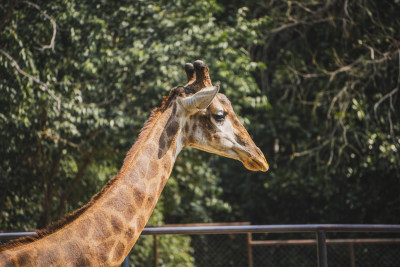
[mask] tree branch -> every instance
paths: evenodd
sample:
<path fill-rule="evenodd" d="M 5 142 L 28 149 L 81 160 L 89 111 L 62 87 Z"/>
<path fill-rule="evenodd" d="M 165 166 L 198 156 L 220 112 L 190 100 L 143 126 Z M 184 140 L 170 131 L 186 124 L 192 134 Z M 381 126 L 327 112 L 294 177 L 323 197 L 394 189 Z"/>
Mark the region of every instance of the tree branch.
<path fill-rule="evenodd" d="M 39 11 L 42 15 L 50 21 L 52 25 L 53 31 L 52 37 L 49 45 L 45 45 L 40 48 L 36 48 L 41 51 L 42 51 L 46 49 L 50 49 L 53 51 L 54 51 L 55 41 L 57 30 L 57 26 L 55 20 L 48 15 L 47 15 L 45 11 L 44 11 L 37 5 L 31 2 L 27 1 L 22 1 L 25 3 L 33 7 Z"/>
<path fill-rule="evenodd" d="M 291 159 L 295 159 L 293 158 L 304 156 L 310 154 L 319 150 L 320 150 L 331 142 L 331 140 L 326 140 L 320 145 L 316 147 L 300 152 L 296 152 L 292 154 Z"/>
<path fill-rule="evenodd" d="M 399 91 L 397 90 L 400 88 L 395 87 L 397 88 L 395 88 L 390 92 L 384 96 L 376 103 L 375 102 L 374 109 L 375 118 L 378 120 L 377 116 L 377 112 L 376 112 L 378 107 L 379 107 L 380 104 L 388 98 L 390 98 L 391 99 L 393 95 L 394 94 Z"/>
<path fill-rule="evenodd" d="M 47 84 L 41 81 L 35 77 L 29 74 L 22 70 L 14 58 L 13 58 L 5 51 L 1 49 L 0 48 L 0 53 L 2 54 L 10 60 L 14 68 L 22 75 L 28 78 L 42 87 L 44 91 L 46 91 L 57 103 L 58 110 L 60 113 L 61 107 L 61 100 L 55 95 L 53 91 L 52 92 Z"/>
<path fill-rule="evenodd" d="M 53 134 L 46 129 L 46 130 L 41 131 L 39 132 L 40 134 L 41 135 L 64 144 L 66 144 L 70 146 L 75 148 L 79 148 L 80 145 L 78 144 L 76 144 L 58 136 Z"/>

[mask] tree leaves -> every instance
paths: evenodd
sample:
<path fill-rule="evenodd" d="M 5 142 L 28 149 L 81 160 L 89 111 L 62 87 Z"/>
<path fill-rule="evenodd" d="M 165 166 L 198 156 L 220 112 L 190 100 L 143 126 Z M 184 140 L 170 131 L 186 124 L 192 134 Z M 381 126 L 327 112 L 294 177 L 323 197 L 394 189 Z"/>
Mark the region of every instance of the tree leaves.
<path fill-rule="evenodd" d="M 230 99 L 234 108 L 256 143 L 266 155 L 271 167 L 268 173 L 250 173 L 238 162 L 191 150 L 182 152 L 151 220 L 151 224 L 249 220 L 253 223 L 368 223 L 399 223 L 399 204 L 400 150 L 399 97 L 399 52 L 397 36 L 399 6 L 397 2 L 335 1 L 222 1 L 120 1 L 116 2 L 92 1 L 59 1 L 38 4 L 39 9 L 24 2 L 8 1 L 0 5 L 0 9 L 5 19 L 1 26 L 0 81 L 0 225 L 3 230 L 31 229 L 57 219 L 61 214 L 60 210 L 71 211 L 85 203 L 120 167 L 124 157 L 153 108 L 159 105 L 171 88 L 185 83 L 184 64 L 201 58 L 209 65 L 211 78 Z M 188 250 L 180 254 L 183 263 L 193 264 Z M 149 259 L 149 241 L 142 248 L 142 259 Z M 167 240 L 177 245 L 189 243 L 187 239 Z M 54 43 L 54 50 L 42 47 Z M 60 206 L 60 196 L 68 196 Z M 52 20 L 57 24 L 55 33 Z"/>

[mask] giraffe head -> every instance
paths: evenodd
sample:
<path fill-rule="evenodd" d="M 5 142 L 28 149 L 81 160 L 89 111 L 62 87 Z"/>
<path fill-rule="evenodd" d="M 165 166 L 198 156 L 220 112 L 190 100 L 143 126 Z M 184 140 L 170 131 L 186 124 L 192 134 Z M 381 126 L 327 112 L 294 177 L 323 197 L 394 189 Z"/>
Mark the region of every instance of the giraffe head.
<path fill-rule="evenodd" d="M 190 146 L 205 151 L 241 161 L 246 168 L 253 171 L 267 171 L 269 167 L 267 162 L 261 150 L 257 147 L 244 127 L 238 119 L 228 99 L 225 95 L 218 93 L 220 86 L 213 86 L 210 79 L 207 66 L 201 61 L 197 60 L 193 64 L 187 63 L 185 67 L 188 82 L 180 91 L 177 101 L 181 115 L 183 133 L 182 146 Z"/>

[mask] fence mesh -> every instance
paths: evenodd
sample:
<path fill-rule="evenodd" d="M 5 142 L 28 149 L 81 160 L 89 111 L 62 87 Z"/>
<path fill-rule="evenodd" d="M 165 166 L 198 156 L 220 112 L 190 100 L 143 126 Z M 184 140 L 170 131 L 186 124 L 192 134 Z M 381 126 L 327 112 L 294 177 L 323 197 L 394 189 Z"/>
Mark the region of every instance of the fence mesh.
<path fill-rule="evenodd" d="M 218 234 L 214 235 L 190 235 L 190 244 L 192 248 L 193 265 L 199 267 L 242 267 L 249 266 L 248 242 L 246 234 Z M 372 267 L 400 267 L 400 243 L 395 243 L 391 244 L 327 244 L 328 262 L 329 266 Z M 271 246 L 251 246 L 252 254 L 253 267 L 289 267 L 293 266 L 300 267 L 313 267 L 317 266 L 317 250 L 316 245 L 275 245 Z M 159 255 L 159 262 L 167 262 L 162 260 Z M 157 266 L 169 266 L 164 264 L 160 264 Z M 163 254 L 160 250 L 158 254 Z"/>
<path fill-rule="evenodd" d="M 177 266 L 176 261 L 171 261 L 172 254 L 177 251 L 175 247 L 173 250 L 163 251 L 166 248 L 171 248 L 171 246 L 159 246 L 158 251 L 158 266 L 154 262 L 154 250 L 143 250 L 143 241 L 147 241 L 148 248 L 153 245 L 153 236 L 141 236 L 139 241 L 131 252 L 131 266 L 151 266 L 168 267 L 172 266 L 187 267 L 191 266 L 202 267 L 242 267 L 249 266 L 248 240 L 246 234 L 216 234 L 214 235 L 192 235 L 188 236 L 178 235 L 190 240 L 186 244 L 190 245 L 190 259 L 182 260 Z M 328 265 L 338 267 L 400 267 L 400 241 L 396 243 L 384 244 L 377 243 L 373 244 L 327 244 Z M 317 266 L 317 250 L 316 245 L 275 245 L 271 246 L 251 246 L 251 252 L 253 267 L 313 267 Z M 160 243 L 164 242 L 170 242 L 173 235 L 162 235 L 157 237 Z M 140 256 L 142 261 L 135 260 L 135 256 Z M 6 243 L 2 239 L 0 245 Z M 147 251 L 147 257 L 143 251 Z"/>
<path fill-rule="evenodd" d="M 199 235 L 197 236 L 192 236 L 191 244 L 194 249 L 195 266 L 203 267 L 216 266 L 214 267 L 236 266 L 238 267 L 243 266 L 247 266 L 247 235 Z"/>

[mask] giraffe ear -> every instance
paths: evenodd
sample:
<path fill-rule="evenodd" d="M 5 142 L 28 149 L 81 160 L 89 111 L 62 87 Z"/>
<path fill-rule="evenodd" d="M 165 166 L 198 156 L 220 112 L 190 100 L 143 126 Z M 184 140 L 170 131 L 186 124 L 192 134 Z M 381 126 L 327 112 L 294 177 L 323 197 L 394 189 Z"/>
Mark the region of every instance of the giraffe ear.
<path fill-rule="evenodd" d="M 193 110 L 198 109 L 196 110 L 206 109 L 211 103 L 215 96 L 218 92 L 219 90 L 219 86 L 211 86 L 213 87 L 209 87 L 205 88 L 191 96 L 186 98 L 179 98 L 179 100 L 181 104 L 185 109 L 189 110 Z"/>

